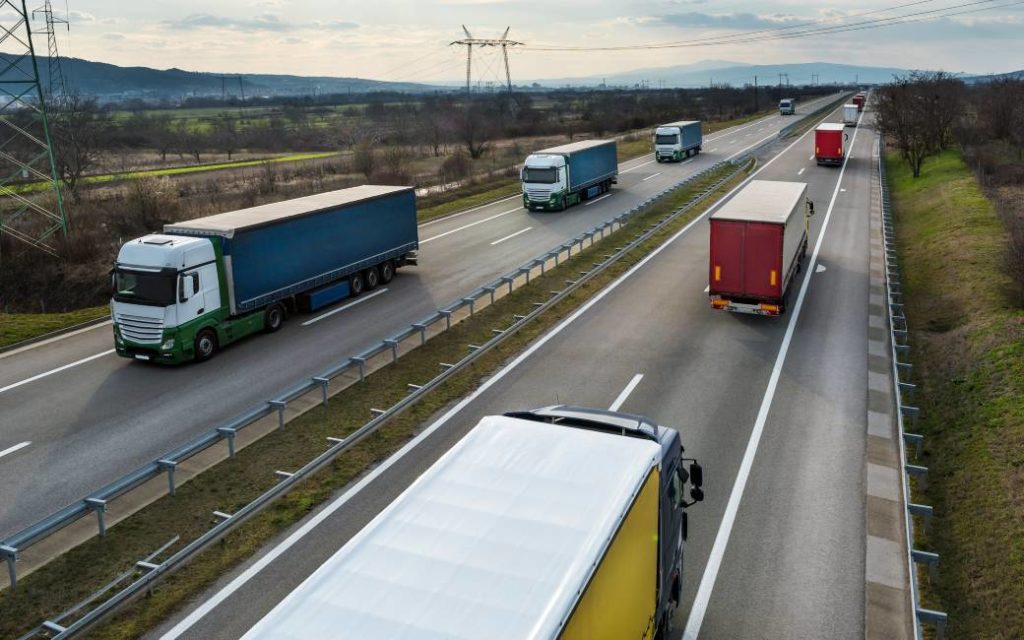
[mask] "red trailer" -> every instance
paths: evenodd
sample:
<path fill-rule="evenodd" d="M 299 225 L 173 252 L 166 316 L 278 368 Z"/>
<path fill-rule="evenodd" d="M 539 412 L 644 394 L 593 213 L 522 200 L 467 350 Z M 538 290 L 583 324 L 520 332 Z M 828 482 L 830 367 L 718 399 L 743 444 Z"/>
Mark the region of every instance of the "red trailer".
<path fill-rule="evenodd" d="M 809 216 L 813 214 L 813 205 L 806 197 L 807 185 L 803 183 L 754 180 L 710 217 L 711 233 L 708 293 L 712 308 L 736 312 L 772 316 L 784 314 L 789 300 L 790 287 L 806 254 L 808 242 Z"/>
<path fill-rule="evenodd" d="M 866 101 L 866 95 L 862 93 L 858 93 L 853 97 L 852 102 L 853 104 L 857 105 L 858 112 L 863 112 Z"/>
<path fill-rule="evenodd" d="M 842 165 L 845 155 L 844 143 L 846 139 L 845 125 L 841 123 L 822 123 L 815 129 L 815 158 L 818 165 Z"/>

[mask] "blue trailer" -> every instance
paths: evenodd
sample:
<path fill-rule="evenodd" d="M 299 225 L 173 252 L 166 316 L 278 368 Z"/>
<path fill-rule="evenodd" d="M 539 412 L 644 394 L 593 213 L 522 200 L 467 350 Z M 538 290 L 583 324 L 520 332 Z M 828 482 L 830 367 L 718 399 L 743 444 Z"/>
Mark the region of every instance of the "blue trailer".
<path fill-rule="evenodd" d="M 659 125 L 655 130 L 655 158 L 658 162 L 671 161 L 680 161 L 700 152 L 702 148 L 702 124 L 698 121 L 680 121 Z"/>
<path fill-rule="evenodd" d="M 532 210 L 563 210 L 576 203 L 597 197 L 608 191 L 617 180 L 618 171 L 617 144 L 615 140 L 592 140 L 573 143 L 542 150 L 528 156 L 522 171 L 523 204 L 525 208 Z"/>
<path fill-rule="evenodd" d="M 277 331 L 290 311 L 311 311 L 390 281 L 399 267 L 414 263 L 418 237 L 414 188 L 367 185 L 166 225 L 164 231 L 131 241 L 122 247 L 115 266 L 113 310 L 115 345 L 121 356 L 171 363 L 209 358 L 218 348 L 257 331 Z"/>

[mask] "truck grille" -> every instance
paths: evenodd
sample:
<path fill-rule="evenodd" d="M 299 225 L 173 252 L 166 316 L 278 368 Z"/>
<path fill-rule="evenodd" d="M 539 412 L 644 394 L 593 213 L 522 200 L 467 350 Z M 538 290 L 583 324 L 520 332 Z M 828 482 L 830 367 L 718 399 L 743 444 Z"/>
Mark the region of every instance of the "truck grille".
<path fill-rule="evenodd" d="M 530 200 L 539 201 L 549 201 L 551 192 L 549 190 L 537 189 L 527 189 L 526 193 Z"/>
<path fill-rule="evenodd" d="M 125 314 L 118 314 L 116 318 L 121 334 L 126 339 L 139 343 L 159 343 L 162 337 L 163 319 L 150 318 Z"/>

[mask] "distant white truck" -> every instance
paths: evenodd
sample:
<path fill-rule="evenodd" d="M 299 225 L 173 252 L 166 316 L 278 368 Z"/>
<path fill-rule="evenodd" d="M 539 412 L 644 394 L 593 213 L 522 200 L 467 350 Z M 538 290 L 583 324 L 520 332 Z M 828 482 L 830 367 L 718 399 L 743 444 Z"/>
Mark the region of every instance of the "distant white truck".
<path fill-rule="evenodd" d="M 791 98 L 786 99 L 782 99 L 779 104 L 780 115 L 795 115 L 796 111 L 796 100 Z"/>
<path fill-rule="evenodd" d="M 846 126 L 856 126 L 857 124 L 859 112 L 859 108 L 857 104 L 850 103 L 843 106 L 843 121 Z"/>

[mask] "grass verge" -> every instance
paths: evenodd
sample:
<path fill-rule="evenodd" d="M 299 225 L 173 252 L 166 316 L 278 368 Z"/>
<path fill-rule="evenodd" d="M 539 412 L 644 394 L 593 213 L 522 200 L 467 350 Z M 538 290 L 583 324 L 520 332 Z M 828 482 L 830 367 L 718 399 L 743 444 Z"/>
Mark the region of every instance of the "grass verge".
<path fill-rule="evenodd" d="M 938 579 L 931 583 L 927 571 L 919 572 L 925 604 L 949 612 L 951 638 L 1024 638 L 1024 311 L 1012 304 L 1010 281 L 1006 274 L 1007 232 L 958 151 L 949 151 L 927 162 L 921 178 L 913 179 L 906 165 L 891 153 L 886 160 L 894 210 L 907 316 L 911 333 L 913 372 L 919 387 L 915 402 L 922 408 L 918 428 L 925 436 L 924 464 L 930 469 L 926 491 L 916 491 L 919 501 L 934 505 L 935 513 L 929 534 L 916 543 L 941 555 Z"/>
<path fill-rule="evenodd" d="M 81 309 L 64 313 L 16 314 L 0 313 L 0 348 L 8 347 L 17 343 L 44 335 L 48 333 L 65 329 L 109 315 L 109 308 L 105 306 L 100 306 Z"/>
<path fill-rule="evenodd" d="M 417 217 L 420 223 L 479 206 L 485 205 L 499 199 L 516 195 L 521 192 L 520 182 L 517 177 L 501 178 L 496 182 L 491 181 L 486 183 L 457 188 L 445 193 L 429 195 L 419 200 Z"/>
<path fill-rule="evenodd" d="M 564 285 L 565 275 L 593 262 L 608 246 L 600 242 L 502 299 L 358 384 L 332 397 L 329 407 L 319 407 L 292 421 L 285 431 L 272 433 L 239 452 L 236 457 L 205 472 L 179 488 L 176 495 L 158 501 L 110 529 L 106 537 L 89 541 L 22 579 L 17 590 L 0 593 L 0 637 L 15 637 L 72 605 L 178 533 L 184 541 L 194 539 L 210 528 L 212 510 L 234 512 L 276 482 L 270 469 L 295 469 L 325 449 L 327 436 L 345 436 L 367 421 L 371 407 L 389 406 L 406 396 L 408 381 L 427 381 L 438 372 L 438 363 L 455 361 L 464 355 L 468 344 L 480 344 L 492 337 L 492 327 L 507 325 L 512 315 L 530 313 L 538 296 Z M 388 423 L 263 512 L 254 517 L 161 584 L 146 599 L 134 602 L 89 635 L 94 638 L 112 639 L 135 638 L 146 632 L 301 518 L 372 465 L 396 451 L 437 411 L 473 390 L 487 376 L 655 248 L 703 209 L 699 206 L 665 228 L 577 290 L 551 310 L 450 379 L 416 405 Z M 613 237 L 618 244 L 682 203 L 726 173 L 721 173 L 663 200 Z M 744 177 L 740 176 L 718 190 L 723 193 Z"/>

